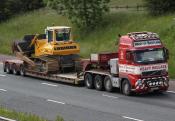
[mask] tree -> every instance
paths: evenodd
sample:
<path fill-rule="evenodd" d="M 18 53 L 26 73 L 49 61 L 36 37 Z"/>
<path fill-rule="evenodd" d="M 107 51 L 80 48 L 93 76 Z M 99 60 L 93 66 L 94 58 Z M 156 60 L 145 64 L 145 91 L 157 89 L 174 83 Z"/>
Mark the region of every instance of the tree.
<path fill-rule="evenodd" d="M 44 5 L 43 0 L 1 0 L 0 7 L 0 21 L 6 20 L 7 19 L 13 15 L 16 15 L 17 13 L 24 12 L 36 9 L 43 7 L 44 7 Z"/>
<path fill-rule="evenodd" d="M 58 13 L 68 16 L 69 19 L 75 24 L 79 27 L 85 27 L 93 29 L 94 28 L 101 22 L 104 14 L 109 11 L 108 4 L 111 1 L 109 0 L 45 0 L 46 3 L 47 1 L 47 5 L 54 9 L 58 11 Z"/>
<path fill-rule="evenodd" d="M 41 7 L 45 7 L 44 6 L 43 0 L 20 0 L 21 4 L 21 10 L 24 11 L 28 11 L 41 8 Z"/>
<path fill-rule="evenodd" d="M 166 13 L 173 12 L 175 11 L 175 0 L 145 0 L 148 7 L 149 12 L 154 15 L 158 15 Z"/>
<path fill-rule="evenodd" d="M 5 0 L 0 1 L 2 2 L 0 5 L 0 21 L 5 19 L 6 18 L 5 15 L 5 7 L 4 9 L 5 4 Z"/>

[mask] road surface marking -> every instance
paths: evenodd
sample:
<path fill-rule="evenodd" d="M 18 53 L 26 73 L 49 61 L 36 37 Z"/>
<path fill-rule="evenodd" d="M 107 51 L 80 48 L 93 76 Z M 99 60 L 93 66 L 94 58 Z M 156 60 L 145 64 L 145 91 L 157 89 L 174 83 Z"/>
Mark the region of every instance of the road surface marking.
<path fill-rule="evenodd" d="M 0 77 L 5 77 L 7 75 L 1 74 L 0 73 Z"/>
<path fill-rule="evenodd" d="M 101 96 L 112 98 L 116 99 L 119 98 L 114 96 L 108 95 L 102 94 L 104 95 Z"/>
<path fill-rule="evenodd" d="M 8 90 L 2 89 L 0 89 L 0 91 L 6 92 Z"/>
<path fill-rule="evenodd" d="M 143 120 L 138 119 L 125 116 L 122 116 L 123 118 L 132 120 L 137 121 L 145 121 Z"/>
<path fill-rule="evenodd" d="M 58 101 L 55 100 L 47 99 L 48 102 L 52 102 L 60 104 L 64 104 L 63 105 L 67 103 Z"/>
<path fill-rule="evenodd" d="M 167 92 L 175 94 L 175 91 L 167 91 Z"/>
<path fill-rule="evenodd" d="M 3 117 L 0 116 L 0 120 L 7 121 L 17 121 L 15 120 Z"/>
<path fill-rule="evenodd" d="M 43 85 L 54 86 L 52 87 L 57 87 L 58 85 L 51 84 L 47 83 L 42 83 Z"/>

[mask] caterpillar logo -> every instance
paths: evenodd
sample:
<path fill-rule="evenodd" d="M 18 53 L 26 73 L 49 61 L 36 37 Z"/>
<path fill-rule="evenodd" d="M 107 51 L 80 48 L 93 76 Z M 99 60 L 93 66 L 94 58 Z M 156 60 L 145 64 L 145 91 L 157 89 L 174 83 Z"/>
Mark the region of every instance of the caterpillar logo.
<path fill-rule="evenodd" d="M 66 46 L 64 47 L 57 47 L 53 49 L 56 50 L 61 50 L 72 49 L 76 49 L 78 47 L 74 46 Z"/>

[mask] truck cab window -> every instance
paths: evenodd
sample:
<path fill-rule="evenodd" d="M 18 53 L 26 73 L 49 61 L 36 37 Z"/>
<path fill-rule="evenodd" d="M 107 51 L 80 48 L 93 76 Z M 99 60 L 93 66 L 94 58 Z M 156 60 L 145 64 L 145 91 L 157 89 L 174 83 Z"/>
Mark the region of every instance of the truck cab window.
<path fill-rule="evenodd" d="M 165 59 L 165 55 L 164 57 L 165 54 L 163 50 L 164 49 L 154 49 L 152 50 L 144 50 L 136 51 L 135 54 L 135 61 L 139 63 L 142 63 L 147 62 L 145 63 L 160 61 L 164 61 Z"/>

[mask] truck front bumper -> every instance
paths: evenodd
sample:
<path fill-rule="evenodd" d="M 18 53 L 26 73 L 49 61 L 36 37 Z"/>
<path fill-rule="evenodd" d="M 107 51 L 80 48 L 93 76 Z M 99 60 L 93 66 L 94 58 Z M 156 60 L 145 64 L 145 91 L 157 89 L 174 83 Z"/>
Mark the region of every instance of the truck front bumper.
<path fill-rule="evenodd" d="M 156 90 L 162 92 L 167 91 L 169 86 L 169 81 L 168 77 L 158 77 L 154 78 L 148 78 L 136 80 L 138 81 L 136 82 L 134 88 L 135 86 L 135 88 L 131 90 L 137 93 L 146 93 L 156 91 Z"/>

